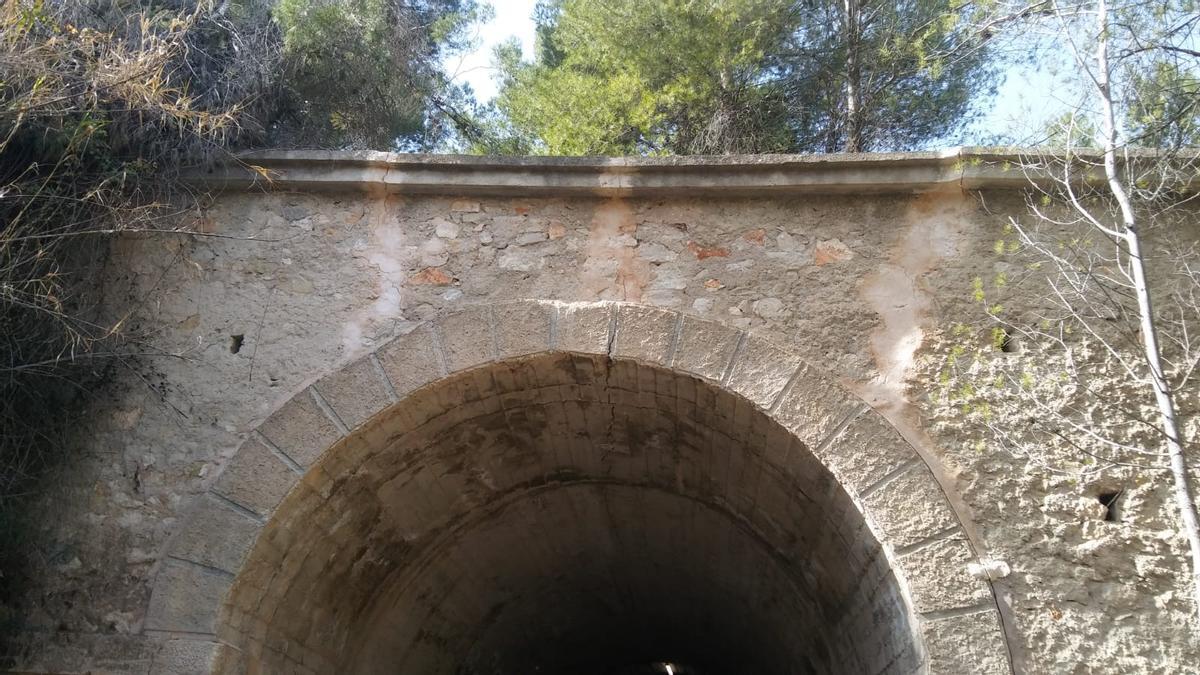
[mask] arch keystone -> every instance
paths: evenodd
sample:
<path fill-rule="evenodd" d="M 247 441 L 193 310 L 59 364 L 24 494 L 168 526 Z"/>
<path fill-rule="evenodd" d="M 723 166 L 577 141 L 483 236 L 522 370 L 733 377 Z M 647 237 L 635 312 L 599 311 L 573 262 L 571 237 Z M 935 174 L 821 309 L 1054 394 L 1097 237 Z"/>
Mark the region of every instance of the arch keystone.
<path fill-rule="evenodd" d="M 555 309 L 553 304 L 534 301 L 524 301 L 499 305 L 493 308 L 497 352 L 499 358 L 509 358 L 546 351 L 551 346 L 551 336 Z"/>
<path fill-rule="evenodd" d="M 667 366 L 674 347 L 679 314 L 666 310 L 638 305 L 618 304 L 616 312 L 616 326 L 612 346 L 612 356 L 625 358 Z"/>
<path fill-rule="evenodd" d="M 584 354 L 609 354 L 614 324 L 616 305 L 612 303 L 572 303 L 557 305 L 556 338 L 556 349 Z"/>

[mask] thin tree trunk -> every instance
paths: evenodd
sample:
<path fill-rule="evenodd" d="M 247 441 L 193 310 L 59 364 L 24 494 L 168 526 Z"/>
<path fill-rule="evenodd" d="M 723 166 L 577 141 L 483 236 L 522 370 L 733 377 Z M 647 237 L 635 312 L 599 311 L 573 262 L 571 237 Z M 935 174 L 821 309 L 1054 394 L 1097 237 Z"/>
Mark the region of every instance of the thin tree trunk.
<path fill-rule="evenodd" d="M 1109 187 L 1120 208 L 1123 224 L 1123 236 L 1128 249 L 1129 272 L 1134 285 L 1139 309 L 1139 319 L 1145 359 L 1150 371 L 1152 384 L 1160 418 L 1161 430 L 1167 438 L 1170 470 L 1173 476 L 1175 501 L 1180 514 L 1182 527 L 1189 544 L 1191 556 L 1193 592 L 1197 615 L 1200 620 L 1200 526 L 1190 488 L 1187 464 L 1178 429 L 1176 412 L 1171 388 L 1163 369 L 1136 216 L 1116 164 L 1116 128 L 1110 84 L 1110 67 L 1108 61 L 1108 32 L 1106 0 L 1098 0 L 1099 35 L 1097 49 L 1097 73 L 1096 84 L 1102 104 L 1105 172 Z"/>
<path fill-rule="evenodd" d="M 859 0 L 843 0 L 844 18 L 844 37 L 847 50 L 845 95 L 846 95 L 846 131 L 845 152 L 862 152 L 861 76 L 860 51 L 860 13 Z"/>

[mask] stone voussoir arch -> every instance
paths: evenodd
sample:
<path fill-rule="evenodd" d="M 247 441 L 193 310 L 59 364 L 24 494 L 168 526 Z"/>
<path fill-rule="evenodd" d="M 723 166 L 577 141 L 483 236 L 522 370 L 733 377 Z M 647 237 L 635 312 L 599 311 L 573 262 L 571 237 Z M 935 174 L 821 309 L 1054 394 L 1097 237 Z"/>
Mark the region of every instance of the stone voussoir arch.
<path fill-rule="evenodd" d="M 920 671 L 938 673 L 1011 673 L 1002 625 L 990 584 L 967 573 L 974 555 L 960 523 L 925 461 L 880 415 L 787 349 L 748 332 L 675 311 L 624 303 L 567 303 L 530 301 L 464 308 L 424 324 L 308 386 L 289 399 L 250 434 L 206 491 L 193 502 L 168 542 L 155 579 L 144 625 L 146 635 L 160 642 L 151 671 L 167 673 L 217 673 L 232 647 L 220 638 L 227 597 L 247 557 L 278 506 L 329 449 L 373 417 L 426 386 L 473 368 L 537 354 L 563 352 L 634 361 L 692 376 L 742 398 L 797 437 L 835 477 L 857 506 L 880 545 L 903 592 L 922 650 Z"/>

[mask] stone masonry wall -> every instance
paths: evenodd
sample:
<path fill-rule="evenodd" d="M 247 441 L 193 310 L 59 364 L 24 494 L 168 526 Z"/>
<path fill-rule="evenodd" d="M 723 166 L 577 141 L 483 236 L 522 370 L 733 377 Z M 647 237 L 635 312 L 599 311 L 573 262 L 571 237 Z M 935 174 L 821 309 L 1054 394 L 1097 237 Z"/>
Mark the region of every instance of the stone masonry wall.
<path fill-rule="evenodd" d="M 1012 573 L 992 581 L 1001 605 L 1013 668 L 1029 673 L 1181 672 L 1199 661 L 1184 544 L 1176 532 L 1167 483 L 1119 474 L 1132 492 L 1123 521 L 1105 523 L 1090 486 L 1055 480 L 998 448 L 965 441 L 953 418 L 931 404 L 918 359 L 946 347 L 932 338 L 971 308 L 970 282 L 995 264 L 989 253 L 1005 213 L 1024 209 L 1019 196 L 1003 190 L 987 194 L 985 211 L 977 194 L 951 186 L 917 194 L 615 197 L 523 197 L 231 191 L 217 199 L 195 224 L 201 236 L 126 235 L 112 244 L 104 290 L 107 316 L 122 317 L 142 356 L 116 372 L 78 427 L 76 459 L 56 472 L 41 503 L 36 542 L 45 562 L 19 611 L 25 622 L 12 654 L 22 669 L 55 672 L 150 672 L 161 644 L 140 640 L 152 583 L 185 503 L 208 486 L 250 431 L 292 394 L 393 337 L 457 308 L 521 299 L 572 301 L 616 300 L 678 310 L 785 344 L 876 409 L 915 447 L 938 476 L 980 556 L 1005 561 Z"/>

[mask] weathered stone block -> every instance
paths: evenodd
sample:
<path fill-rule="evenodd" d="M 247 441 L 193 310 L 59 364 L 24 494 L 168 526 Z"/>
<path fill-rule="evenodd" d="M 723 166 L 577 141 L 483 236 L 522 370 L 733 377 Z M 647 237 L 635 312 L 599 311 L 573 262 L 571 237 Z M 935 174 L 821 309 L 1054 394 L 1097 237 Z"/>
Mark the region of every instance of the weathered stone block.
<path fill-rule="evenodd" d="M 816 372 L 811 366 L 804 366 L 794 379 L 792 384 L 784 394 L 774 414 L 775 419 L 799 438 L 810 448 L 816 448 L 833 433 L 841 423 L 860 410 L 863 404 L 848 394 L 831 379 Z"/>
<path fill-rule="evenodd" d="M 384 381 L 372 357 L 367 356 L 317 382 L 314 386 L 348 429 L 353 430 L 381 410 L 394 402 L 388 383 Z M 337 437 L 328 440 L 328 429 L 322 429 L 326 432 L 312 441 L 319 447 L 320 441 L 326 441 L 324 447 L 328 447 Z"/>
<path fill-rule="evenodd" d="M 273 444 L 298 464 L 305 467 L 309 466 L 331 445 L 341 437 L 341 432 L 319 407 L 306 390 L 295 396 L 271 416 L 259 427 L 259 431 Z M 341 390 L 334 388 L 335 392 Z"/>
<path fill-rule="evenodd" d="M 698 320 L 692 317 L 684 316 L 678 345 L 676 346 L 673 365 L 678 369 L 695 374 L 706 379 L 718 382 L 722 380 L 742 334 L 736 330 L 715 322 Z"/>
<path fill-rule="evenodd" d="M 220 605 L 232 582 L 233 576 L 191 563 L 167 558 L 162 562 L 149 603 L 145 624 L 146 630 L 208 634 L 214 634 Z"/>
<path fill-rule="evenodd" d="M 94 672 L 98 671 L 110 675 L 145 675 L 150 672 L 153 658 L 159 647 L 158 642 L 144 635 L 118 634 L 97 634 L 91 637 L 90 666 Z"/>
<path fill-rule="evenodd" d="M 615 311 L 615 305 L 608 303 L 576 303 L 560 306 L 557 327 L 557 349 L 588 354 L 608 354 L 610 329 Z"/>
<path fill-rule="evenodd" d="M 228 666 L 237 660 L 229 658 L 231 650 L 223 644 L 211 640 L 178 638 L 166 641 L 155 655 L 151 671 L 152 675 L 208 675 L 212 673 L 233 673 L 238 671 Z"/>
<path fill-rule="evenodd" d="M 261 515 L 269 515 L 300 477 L 257 439 L 252 438 L 245 441 L 213 486 L 213 491 Z"/>
<path fill-rule="evenodd" d="M 618 305 L 616 319 L 617 323 L 613 344 L 613 356 L 628 358 L 661 365 L 666 365 L 670 357 L 679 315 L 673 312 L 640 306 L 628 305 Z"/>
<path fill-rule="evenodd" d="M 442 367 L 441 359 L 434 347 L 432 326 L 426 325 L 408 334 L 398 337 L 379 349 L 376 354 L 397 395 L 401 397 L 442 376 Z"/>
<path fill-rule="evenodd" d="M 742 350 L 736 359 L 729 378 L 728 385 L 732 390 L 752 401 L 760 408 L 769 409 L 801 363 L 798 357 L 759 337 L 748 336 Z"/>
<path fill-rule="evenodd" d="M 967 565 L 975 559 L 964 533 L 960 531 L 956 535 L 933 543 L 901 556 L 900 563 L 908 582 L 917 612 L 927 612 L 980 605 L 992 597 L 986 582 L 970 576 Z"/>
<path fill-rule="evenodd" d="M 554 309 L 553 304 L 530 301 L 500 305 L 493 309 L 493 315 L 495 320 L 496 342 L 499 358 L 507 358 L 546 351 L 549 347 L 552 316 Z"/>
<path fill-rule="evenodd" d="M 442 346 L 449 372 L 453 373 L 493 361 L 496 357 L 496 346 L 491 324 L 492 320 L 490 307 L 481 306 L 469 308 L 446 316 L 437 321 Z"/>
<path fill-rule="evenodd" d="M 262 526 L 245 514 L 238 512 L 209 495 L 201 495 L 190 510 L 189 515 L 182 520 L 183 527 L 175 536 L 168 552 L 173 556 L 236 573 L 245 555 L 252 546 Z"/>
<path fill-rule="evenodd" d="M 1007 650 L 1001 630 L 997 611 L 992 608 L 975 613 L 933 620 L 923 620 L 924 645 L 928 655 L 928 672 L 937 674 L 988 675 L 1009 675 L 1011 671 L 1007 658 Z"/>
<path fill-rule="evenodd" d="M 870 494 L 865 500 L 868 511 L 893 546 L 898 548 L 911 545 L 957 525 L 957 520 L 938 483 L 923 463 L 915 465 Z"/>
<path fill-rule="evenodd" d="M 920 457 L 912 447 L 880 414 L 868 410 L 861 415 L 824 449 L 816 451 L 821 460 L 839 479 L 842 484 L 856 495 L 908 462 Z"/>

